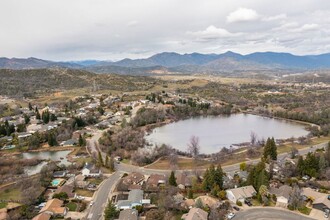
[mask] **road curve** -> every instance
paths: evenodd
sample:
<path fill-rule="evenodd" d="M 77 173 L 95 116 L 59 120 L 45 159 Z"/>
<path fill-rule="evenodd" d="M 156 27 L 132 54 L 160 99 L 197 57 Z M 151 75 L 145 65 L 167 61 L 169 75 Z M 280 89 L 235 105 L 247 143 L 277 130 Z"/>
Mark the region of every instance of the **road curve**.
<path fill-rule="evenodd" d="M 283 209 L 277 208 L 273 208 L 263 207 L 261 208 L 250 208 L 236 213 L 236 216 L 232 219 L 235 220 L 285 220 L 312 220 L 312 218 L 306 217 L 300 214 L 296 213 Z"/>

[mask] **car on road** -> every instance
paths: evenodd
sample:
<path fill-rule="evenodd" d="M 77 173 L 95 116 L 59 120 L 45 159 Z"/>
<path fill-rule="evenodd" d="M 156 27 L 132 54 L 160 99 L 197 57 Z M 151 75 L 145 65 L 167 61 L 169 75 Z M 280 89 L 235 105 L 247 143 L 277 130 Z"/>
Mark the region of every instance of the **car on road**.
<path fill-rule="evenodd" d="M 92 206 L 93 206 L 94 202 L 93 200 L 92 200 L 89 205 Z"/>
<path fill-rule="evenodd" d="M 241 210 L 238 208 L 240 207 L 235 206 L 232 208 L 237 211 Z"/>
<path fill-rule="evenodd" d="M 235 216 L 235 214 L 234 213 L 230 213 L 227 215 L 227 219 L 229 219 L 229 220 L 234 218 Z"/>

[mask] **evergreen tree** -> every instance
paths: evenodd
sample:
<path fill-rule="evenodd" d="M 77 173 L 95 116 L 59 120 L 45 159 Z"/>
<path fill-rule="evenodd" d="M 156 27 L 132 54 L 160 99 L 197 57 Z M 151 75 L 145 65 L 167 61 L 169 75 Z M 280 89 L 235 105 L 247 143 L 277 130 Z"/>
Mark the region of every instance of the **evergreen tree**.
<path fill-rule="evenodd" d="M 58 145 L 56 138 L 56 136 L 53 132 L 49 132 L 48 135 L 48 145 L 50 146 L 54 146 Z"/>
<path fill-rule="evenodd" d="M 103 166 L 104 165 L 102 155 L 100 151 L 98 151 L 98 162 L 100 166 Z"/>
<path fill-rule="evenodd" d="M 119 217 L 119 212 L 116 208 L 114 204 L 113 205 L 111 201 L 108 201 L 108 204 L 104 212 L 104 216 L 105 220 L 112 220 L 117 219 L 118 215 Z"/>
<path fill-rule="evenodd" d="M 190 189 L 188 191 L 188 199 L 193 199 L 193 191 L 194 190 Z"/>
<path fill-rule="evenodd" d="M 28 106 L 30 111 L 34 110 L 33 109 L 32 105 L 29 101 Z"/>
<path fill-rule="evenodd" d="M 169 185 L 173 186 L 177 186 L 176 177 L 175 176 L 175 172 L 173 171 L 172 170 L 169 178 Z"/>
<path fill-rule="evenodd" d="M 43 112 L 42 115 L 42 119 L 45 124 L 48 124 L 50 120 L 50 114 L 48 110 L 47 110 Z"/>
<path fill-rule="evenodd" d="M 113 172 L 115 171 L 115 165 L 113 157 L 111 157 L 109 158 L 108 167 L 111 172 Z"/>
<path fill-rule="evenodd" d="M 36 119 L 39 120 L 41 119 L 41 117 L 39 112 L 40 111 L 36 110 Z M 37 107 L 35 108 L 37 109 Z"/>
<path fill-rule="evenodd" d="M 304 175 L 305 171 L 305 166 L 304 161 L 302 156 L 299 156 L 297 164 L 297 170 L 300 176 L 301 174 L 301 176 Z"/>
<path fill-rule="evenodd" d="M 52 113 L 50 116 L 50 121 L 56 121 L 57 119 L 56 115 Z"/>
<path fill-rule="evenodd" d="M 24 118 L 25 124 L 28 124 L 30 121 L 30 117 L 28 115 L 24 114 Z"/>
<path fill-rule="evenodd" d="M 78 143 L 80 147 L 81 145 L 81 147 L 86 145 L 86 140 L 83 138 L 81 134 L 79 136 L 79 140 Z"/>
<path fill-rule="evenodd" d="M 268 138 L 264 147 L 263 157 L 264 159 L 268 159 L 269 158 L 273 160 L 277 160 L 277 149 L 274 138 Z"/>

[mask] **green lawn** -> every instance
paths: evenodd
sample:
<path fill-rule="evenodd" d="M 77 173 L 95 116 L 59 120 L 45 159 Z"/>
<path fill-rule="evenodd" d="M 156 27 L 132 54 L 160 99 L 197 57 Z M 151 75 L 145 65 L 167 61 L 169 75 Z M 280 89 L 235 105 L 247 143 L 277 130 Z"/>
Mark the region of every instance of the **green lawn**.
<path fill-rule="evenodd" d="M 312 209 L 305 206 L 303 207 L 299 209 L 298 208 L 299 212 L 301 212 L 302 214 L 309 215 Z"/>
<path fill-rule="evenodd" d="M 77 209 L 77 204 L 72 202 L 68 203 L 66 206 L 69 210 L 70 211 L 76 211 Z"/>
<path fill-rule="evenodd" d="M 8 203 L 2 202 L 0 202 L 0 209 L 5 208 L 7 207 Z"/>
<path fill-rule="evenodd" d="M 18 201 L 16 200 L 21 200 L 21 193 L 20 189 L 14 188 L 8 188 L 10 189 L 2 190 L 0 192 L 0 200 L 13 200 Z"/>
<path fill-rule="evenodd" d="M 89 181 L 89 182 L 93 184 L 99 185 L 103 180 L 102 178 L 91 178 L 87 180 Z"/>

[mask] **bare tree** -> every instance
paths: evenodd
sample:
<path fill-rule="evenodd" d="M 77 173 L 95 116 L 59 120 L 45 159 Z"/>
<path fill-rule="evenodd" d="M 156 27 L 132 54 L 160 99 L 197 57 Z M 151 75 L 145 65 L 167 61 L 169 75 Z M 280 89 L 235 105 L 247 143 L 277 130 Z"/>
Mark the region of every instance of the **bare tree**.
<path fill-rule="evenodd" d="M 252 146 L 255 146 L 257 143 L 257 134 L 255 132 L 251 131 L 250 136 L 250 141 Z"/>
<path fill-rule="evenodd" d="M 190 139 L 190 143 L 188 145 L 188 152 L 191 154 L 194 159 L 197 159 L 198 157 L 200 152 L 199 139 L 197 136 L 192 136 Z"/>
<path fill-rule="evenodd" d="M 298 151 L 297 148 L 296 148 L 292 146 L 291 148 L 290 155 L 291 159 L 293 159 L 298 155 Z"/>
<path fill-rule="evenodd" d="M 289 205 L 291 205 L 291 207 L 295 210 L 302 207 L 303 203 L 303 201 L 302 190 L 296 185 L 294 186 L 289 198 Z"/>
<path fill-rule="evenodd" d="M 168 158 L 169 156 L 169 163 L 171 167 L 171 168 L 175 170 L 177 168 L 178 158 L 177 152 L 175 150 L 171 150 L 173 151 L 169 154 Z"/>

